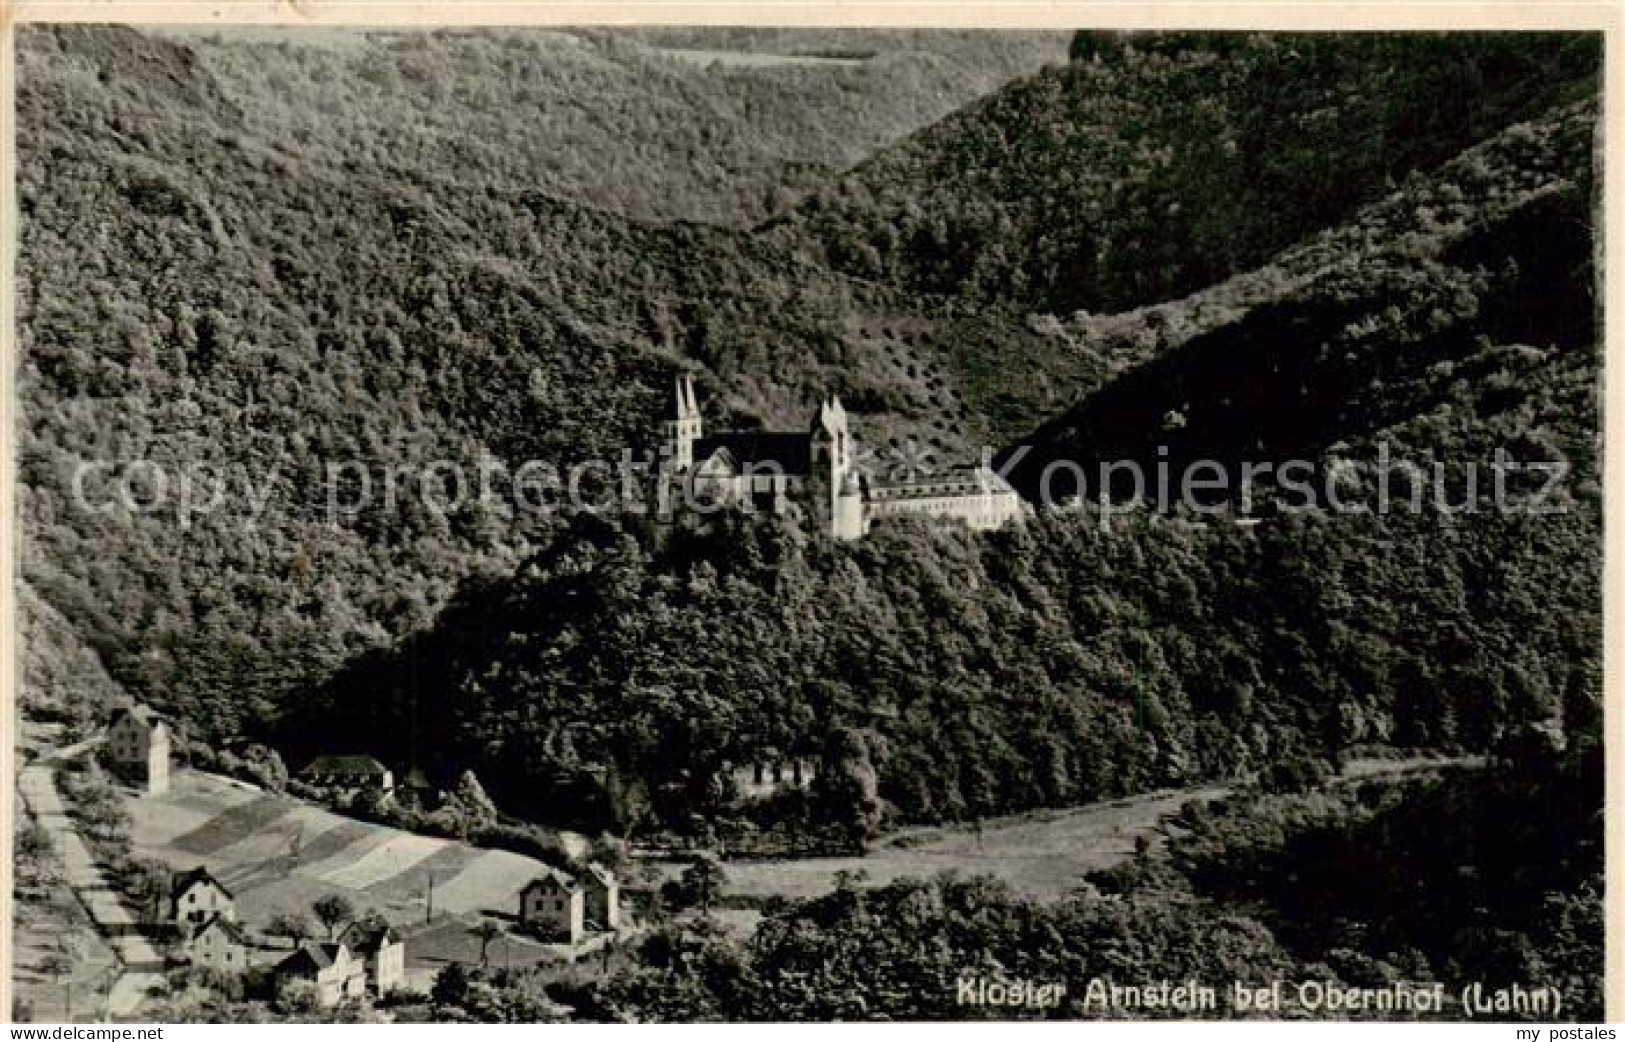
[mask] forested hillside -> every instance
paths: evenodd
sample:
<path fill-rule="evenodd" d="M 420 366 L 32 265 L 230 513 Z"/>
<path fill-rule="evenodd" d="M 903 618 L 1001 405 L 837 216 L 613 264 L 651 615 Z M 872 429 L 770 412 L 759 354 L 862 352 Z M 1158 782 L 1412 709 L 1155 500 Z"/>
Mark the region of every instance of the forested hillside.
<path fill-rule="evenodd" d="M 474 508 L 438 517 L 417 497 L 334 527 L 326 522 L 325 464 L 415 468 L 435 459 L 473 466 L 483 450 L 510 463 L 610 458 L 653 448 L 673 372 L 696 368 L 711 423 L 805 422 L 808 404 L 835 390 L 876 419 L 867 437 L 910 436 L 943 452 L 964 450 L 980 424 L 933 369 L 938 344 L 970 334 L 913 301 L 799 263 L 743 234 L 692 223 L 653 224 L 608 211 L 706 214 L 717 183 L 681 190 L 688 133 L 717 137 L 717 151 L 762 184 L 796 184 L 793 171 L 890 132 L 944 104 L 942 59 L 914 50 L 874 60 L 933 70 L 912 93 L 903 79 L 842 68 L 720 72 L 691 67 L 601 34 L 579 39 L 450 35 L 253 49 L 105 28 L 31 29 L 20 36 L 19 142 L 24 416 L 21 446 L 26 575 L 133 694 L 175 709 L 208 733 L 230 737 L 276 716 L 278 702 L 360 651 L 426 626 L 455 584 L 470 573 L 505 573 L 532 551 L 524 523 Z M 232 483 L 220 512 L 181 524 L 173 511 L 99 513 L 122 474 L 98 472 L 80 504 L 71 489 L 78 464 L 142 459 L 167 469 L 196 466 Z M 1043 45 L 990 48 L 957 89 L 990 82 Z M 539 116 L 528 128 L 494 100 L 520 92 Z M 594 194 L 595 209 L 543 189 Z M 256 520 L 244 492 L 249 484 L 268 507 Z M 794 125 L 799 152 L 774 137 Z M 616 186 L 611 168 L 638 172 Z M 431 134 L 436 148 L 399 136 Z"/>
<path fill-rule="evenodd" d="M 1597 264 L 1599 39 L 1575 34 L 1077 34 L 1030 34 L 679 29 L 260 35 L 62 25 L 17 35 L 23 714 L 78 737 L 131 697 L 169 714 L 195 764 L 356 752 L 479 797 L 490 832 L 560 850 L 533 822 L 701 848 L 859 850 L 890 826 L 982 819 L 1181 786 L 1230 790 L 1229 803 L 1190 806 L 1128 864 L 1059 903 L 1028 902 L 986 879 L 907 880 L 765 907 L 753 940 L 729 940 L 699 911 L 640 908 L 658 927 L 589 980 L 572 964 L 522 1017 L 551 1015 L 553 1000 L 605 1019 L 940 1016 L 948 977 L 972 966 L 1078 983 L 1090 976 L 1555 981 L 1590 1015 L 1600 974 L 1601 515 Z M 1039 499 L 1046 464 L 1161 466 L 1306 463 L 1357 509 L 1302 509 L 1262 477 L 1245 523 L 1112 491 L 986 534 L 914 520 L 837 543 L 806 515 L 517 511 L 501 483 L 516 467 L 652 455 L 677 374 L 693 375 L 709 428 L 802 425 L 825 395 L 841 394 L 861 444 L 925 450 L 930 465 L 1001 446 L 1020 490 Z M 1350 757 L 1450 753 L 1461 773 L 1355 786 L 1333 774 Z M 1408 466 L 1444 463 L 1415 506 L 1374 513 L 1369 465 L 1386 453 Z M 427 1002 L 449 1018 L 501 1018 L 500 994 L 458 967 Z M 786 755 L 814 765 L 807 788 L 741 801 L 735 771 Z M 1495 459 L 1565 466 L 1554 492 L 1529 473 L 1492 498 Z M 496 496 L 480 502 L 446 474 L 479 475 L 497 462 Z"/>
<path fill-rule="evenodd" d="M 1382 197 L 1413 171 L 1426 170 L 1508 125 L 1594 92 L 1601 40 L 1575 34 L 1268 34 L 1262 33 L 1079 33 L 1069 66 L 1045 71 L 966 109 L 866 163 L 774 224 L 775 236 L 844 271 L 914 289 L 1051 313 L 1116 312 L 1180 296 L 1259 265 L 1274 253 L 1348 218 L 1359 205 Z"/>
<path fill-rule="evenodd" d="M 1030 492 L 1042 462 L 1138 460 L 1151 470 L 1157 446 L 1171 447 L 1171 462 L 1302 459 L 1326 467 L 1372 456 L 1379 441 L 1411 463 L 1449 462 L 1448 502 L 1461 503 L 1461 467 L 1487 467 L 1498 447 L 1518 461 L 1566 461 L 1557 517 L 1273 517 L 1258 531 L 1081 515 L 1043 520 L 1024 533 L 984 540 L 903 528 L 849 548 L 823 546 L 815 533 L 724 527 L 676 537 L 666 528 L 596 522 L 566 528 L 510 582 L 472 584 L 433 632 L 389 655 L 363 660 L 288 722 L 287 742 L 330 718 L 388 738 L 398 757 L 481 763 L 482 776 L 510 801 L 549 791 L 595 791 L 587 778 L 611 771 L 593 820 L 622 828 L 679 824 L 698 807 L 725 814 L 724 766 L 794 745 L 855 782 L 799 813 L 831 821 L 973 817 L 1251 771 L 1296 758 L 1335 758 L 1354 744 L 1488 748 L 1521 727 L 1557 718 L 1583 734 L 1597 723 L 1596 342 L 1591 267 L 1595 105 L 1580 101 L 1507 129 L 1258 267 L 1186 298 L 1110 319 L 1033 324 L 1056 358 L 1085 359 L 1100 390 L 1032 439 L 1038 451 L 1016 472 Z M 428 719 L 445 744 L 427 751 L 409 739 Z M 1531 485 L 1514 478 L 1511 507 L 1526 505 Z M 587 808 L 586 801 L 539 798 L 533 806 Z"/>
<path fill-rule="evenodd" d="M 1438 40 L 1081 40 L 1073 66 L 1030 79 L 884 153 L 844 184 L 962 139 L 963 176 L 913 188 L 926 212 L 975 223 L 1042 259 L 1038 214 L 1125 215 L 1092 300 L 1120 315 L 1014 316 L 1061 300 L 1004 267 L 949 281 L 797 253 L 828 197 L 764 234 L 657 216 L 708 214 L 720 181 L 692 165 L 665 181 L 658 167 L 692 149 L 669 118 L 600 150 L 570 144 L 594 126 L 642 128 L 637 97 L 602 113 L 556 114 L 551 99 L 644 90 L 714 111 L 719 153 L 739 155 L 740 184 L 798 183 L 788 171 L 926 117 L 929 76 L 915 101 L 811 103 L 805 153 L 750 136 L 755 123 L 783 127 L 784 81 L 843 96 L 890 84 L 847 65 L 718 70 L 652 48 L 693 51 L 692 38 L 439 36 L 274 49 L 261 65 L 229 45 L 105 28 L 25 32 L 19 55 L 24 571 L 63 650 L 34 675 L 57 676 L 87 647 L 127 692 L 175 713 L 196 736 L 216 743 L 275 737 L 295 762 L 337 723 L 376 737 L 376 753 L 450 774 L 471 766 L 514 813 L 630 826 L 723 811 L 722 765 L 798 743 L 841 780 L 800 812 L 863 831 L 880 821 L 971 817 L 1336 756 L 1353 744 L 1490 747 L 1518 724 L 1554 717 L 1588 727 L 1598 696 L 1595 330 L 1590 291 L 1593 104 L 1577 100 L 1596 54 L 1579 38 L 1487 42 L 1464 58 Z M 1063 514 L 990 538 L 904 526 L 840 547 L 791 518 L 668 527 L 632 518 L 516 517 L 500 505 L 438 513 L 415 494 L 331 523 L 322 466 L 338 461 L 417 474 L 428 461 L 611 459 L 653 446 L 673 373 L 694 370 L 711 423 L 804 423 L 807 403 L 841 392 L 867 441 L 913 436 L 944 455 L 1038 431 L 1036 459 L 1140 457 L 1161 441 L 1231 457 L 1358 457 L 1380 436 L 1438 458 L 1473 458 L 1496 446 L 1575 464 L 1561 517 L 1277 517 L 1257 530 Z M 235 483 L 222 511 L 198 517 L 90 509 L 71 493 L 78 462 L 135 459 L 212 468 Z M 1238 133 L 1238 153 L 1313 185 L 1348 145 L 1349 182 L 1297 207 L 1239 166 L 1231 196 L 1193 177 L 1218 139 L 1165 158 L 1177 111 L 1213 108 L 1214 133 Z M 1436 77 L 1477 76 L 1483 104 L 1463 111 L 1421 105 Z M 538 106 L 537 143 L 519 143 L 496 105 L 516 90 Z M 1152 222 L 1187 264 L 1129 248 Z M 1012 43 L 965 82 L 984 82 L 1031 53 Z M 594 794 L 567 812 L 533 794 L 550 786 Z M 937 254 L 906 237 L 893 251 L 911 264 Z M 1273 90 L 1302 61 L 1307 94 Z M 90 504 L 105 504 L 118 474 L 89 482 Z M 993 210 L 957 208 L 973 183 Z M 642 171 L 595 195 L 619 163 Z M 740 43 L 765 54 L 785 47 L 772 35 Z M 1213 226 L 1180 223 L 1211 202 Z M 249 516 L 245 482 L 270 505 Z"/>
<path fill-rule="evenodd" d="M 1285 516 L 1252 529 L 1128 516 L 1103 527 L 1094 516 L 1055 514 L 990 538 L 914 524 L 885 529 L 854 546 L 836 545 L 775 519 L 687 528 L 587 518 L 563 530 L 509 581 L 470 584 L 429 634 L 354 665 L 285 722 L 285 748 L 314 748 L 331 727 L 372 735 L 384 752 L 440 770 L 472 764 L 500 802 L 543 818 L 628 828 L 686 827 L 690 816 L 727 813 L 723 768 L 776 747 L 823 759 L 826 776 L 855 779 L 806 811 L 816 823 L 960 819 L 1077 802 L 1263 769 L 1280 761 L 1338 759 L 1355 745 L 1487 749 L 1519 727 L 1558 718 L 1580 734 L 1599 725 L 1598 519 L 1591 511 L 1552 517 L 1480 517 L 1470 527 L 1437 517 Z M 559 798 L 595 776 L 612 775 L 598 801 Z"/>
<path fill-rule="evenodd" d="M 944 368 L 968 404 L 1003 444 L 1014 441 L 1121 372 L 1253 307 L 1280 298 L 1331 264 L 1357 265 L 1371 237 L 1391 243 L 1409 233 L 1438 237 L 1430 219 L 1446 209 L 1472 213 L 1461 198 L 1419 201 L 1416 210 L 1367 224 L 1356 217 L 1361 206 L 1397 200 L 1468 146 L 1596 90 L 1597 40 L 1578 36 L 1370 35 L 1079 34 L 1071 63 L 1021 81 L 878 155 L 763 229 L 768 238 L 822 264 L 921 293 L 944 294 L 946 310 L 1003 316 L 993 325 L 1043 333 L 1044 339 L 981 337 L 956 342 Z M 1343 227 L 1355 234 L 1329 237 L 1326 230 Z"/>
<path fill-rule="evenodd" d="M 744 226 L 777 213 L 874 152 L 1011 80 L 1064 60 L 1070 34 L 1047 32 L 883 31 L 863 34 L 861 52 L 851 53 L 850 34 L 729 29 L 591 29 L 475 30 L 279 33 L 172 34 L 242 111 L 243 130 L 299 153 L 315 142 L 341 142 L 347 158 L 365 167 L 453 181 L 459 187 L 531 188 L 578 203 L 636 218 Z"/>
<path fill-rule="evenodd" d="M 1391 455 L 1425 467 L 1448 462 L 1456 486 L 1467 462 L 1489 463 L 1498 447 L 1520 462 L 1565 461 L 1582 487 L 1596 482 L 1598 342 L 1594 285 L 1596 107 L 1582 101 L 1510 128 L 1359 212 L 1354 219 L 1277 256 L 1268 265 L 1182 299 L 1102 322 L 1081 319 L 1051 329 L 1056 351 L 1102 361 L 1099 389 L 1010 448 L 1025 453 L 1012 478 L 1036 498 L 1047 466 L 1056 461 L 1078 465 L 1093 483 L 1103 462 L 1138 460 L 1148 474 L 1162 460 L 1176 472 L 1197 459 L 1216 461 L 1235 474 L 1243 462 L 1372 460 L 1380 441 Z M 1058 477 L 1049 487 L 1055 498 L 1071 496 L 1074 484 Z M 1134 339 L 1135 322 L 1155 336 Z"/>

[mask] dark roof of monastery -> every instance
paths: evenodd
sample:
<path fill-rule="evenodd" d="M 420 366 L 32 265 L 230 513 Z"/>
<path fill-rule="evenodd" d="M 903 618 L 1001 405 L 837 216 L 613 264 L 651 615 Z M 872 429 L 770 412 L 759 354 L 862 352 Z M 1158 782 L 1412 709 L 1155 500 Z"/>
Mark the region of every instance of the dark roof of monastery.
<path fill-rule="evenodd" d="M 960 467 L 940 472 L 903 479 L 870 479 L 867 490 L 871 498 L 888 500 L 929 498 L 943 496 L 979 495 L 985 493 L 1000 493 L 1013 491 L 1006 481 L 990 470 L 979 467 Z"/>
<path fill-rule="evenodd" d="M 757 473 L 769 474 L 773 465 L 788 476 L 806 476 L 811 470 L 810 439 L 808 433 L 748 430 L 725 432 L 695 440 L 693 448 L 694 462 L 699 465 L 720 451 L 726 451 L 729 464 L 738 470 L 750 464 Z"/>

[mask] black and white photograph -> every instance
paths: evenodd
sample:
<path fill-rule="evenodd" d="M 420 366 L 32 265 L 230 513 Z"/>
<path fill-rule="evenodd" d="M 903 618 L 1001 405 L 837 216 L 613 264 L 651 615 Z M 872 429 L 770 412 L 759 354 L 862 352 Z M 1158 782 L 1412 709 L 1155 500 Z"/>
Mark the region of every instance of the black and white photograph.
<path fill-rule="evenodd" d="M 1603 19 L 1590 28 L 837 28 L 697 24 L 233 25 L 213 14 L 187 24 L 39 21 L 14 26 L 9 445 L 14 574 L 9 1020 L 42 1024 L 433 1024 L 1245 1020 L 1596 1024 L 1604 1021 Z"/>

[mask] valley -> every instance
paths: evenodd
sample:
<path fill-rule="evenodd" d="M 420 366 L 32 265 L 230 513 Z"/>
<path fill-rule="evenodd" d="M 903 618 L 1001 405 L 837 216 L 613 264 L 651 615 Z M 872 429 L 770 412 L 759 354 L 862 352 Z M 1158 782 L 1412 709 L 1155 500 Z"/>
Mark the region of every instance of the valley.
<path fill-rule="evenodd" d="M 29 1011 L 94 1015 L 106 997 L 69 999 L 44 934 L 92 920 L 49 896 L 65 857 L 132 917 L 197 867 L 231 896 L 253 965 L 224 977 L 176 926 L 157 968 L 90 933 L 80 977 L 152 974 L 157 993 L 131 999 L 160 1020 L 935 1020 L 968 1015 L 949 1000 L 967 965 L 1075 983 L 1103 976 L 1559 981 L 1577 1016 L 1599 1011 L 1602 703 L 1598 34 L 1017 33 L 681 27 L 284 32 L 36 25 L 18 33 L 20 746 L 36 808 L 20 919 Z M 1270 479 L 1247 483 L 1248 510 L 1219 515 L 1119 484 L 1051 497 L 1047 474 L 1300 463 L 1344 495 L 1300 508 Z M 284 962 L 371 910 L 366 942 L 397 932 L 408 986 L 393 997 L 375 965 L 317 1002 Z M 1473 467 L 1501 459 L 1562 472 L 1553 494 L 1516 479 L 1491 509 L 1377 509 L 1392 483 L 1464 503 Z M 464 487 L 493 462 L 589 478 L 606 507 L 560 498 L 535 511 Z M 266 497 L 253 511 L 158 509 L 157 478 L 210 471 Z M 661 489 L 730 488 L 724 508 L 617 509 L 617 464 L 661 467 Z M 916 464 L 921 508 L 837 529 L 830 518 L 889 489 L 863 452 Z M 544 943 L 516 927 L 541 892 L 572 941 Z M 1009 465 L 1006 509 L 972 526 L 986 471 Z M 319 906 L 351 910 L 303 940 L 270 929 Z M 742 473 L 770 449 L 793 457 L 776 477 Z M 626 893 L 626 921 L 609 914 L 610 879 Z"/>

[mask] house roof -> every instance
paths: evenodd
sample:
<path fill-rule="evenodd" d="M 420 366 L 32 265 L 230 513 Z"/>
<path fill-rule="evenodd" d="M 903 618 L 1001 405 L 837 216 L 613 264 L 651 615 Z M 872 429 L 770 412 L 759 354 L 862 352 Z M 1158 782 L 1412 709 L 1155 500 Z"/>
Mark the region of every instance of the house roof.
<path fill-rule="evenodd" d="M 306 767 L 301 774 L 325 776 L 329 775 L 379 777 L 389 772 L 387 768 L 374 757 L 363 754 L 320 755 Z"/>
<path fill-rule="evenodd" d="M 355 921 L 340 936 L 340 940 L 356 951 L 371 951 L 400 942 L 400 937 L 387 922 L 377 921 Z"/>
<path fill-rule="evenodd" d="M 536 889 L 561 890 L 567 892 L 576 892 L 582 889 L 581 884 L 574 879 L 555 869 L 548 869 L 521 889 L 521 895 L 526 894 Z"/>
<path fill-rule="evenodd" d="M 189 871 L 179 874 L 173 880 L 171 893 L 173 897 L 179 897 L 199 883 L 204 882 L 211 884 L 228 898 L 234 898 L 233 894 L 209 872 L 205 866 L 200 865 Z"/>
<path fill-rule="evenodd" d="M 333 965 L 341 951 L 348 953 L 343 942 L 305 942 L 299 949 L 281 961 L 276 968 L 278 974 L 296 974 L 313 976 Z"/>
<path fill-rule="evenodd" d="M 212 929 L 219 928 L 232 942 L 245 946 L 250 945 L 250 939 L 241 925 L 220 913 L 216 914 L 192 931 L 192 938 L 195 939 Z"/>
<path fill-rule="evenodd" d="M 149 707 L 140 703 L 132 706 L 121 708 L 114 713 L 110 723 L 115 724 L 124 718 L 128 717 L 149 728 L 165 724 L 164 719 Z"/>
<path fill-rule="evenodd" d="M 810 439 L 806 433 L 747 430 L 726 432 L 695 440 L 693 451 L 696 468 L 715 455 L 736 473 L 748 465 L 759 475 L 773 474 L 773 468 L 789 476 L 805 476 L 811 472 Z"/>
<path fill-rule="evenodd" d="M 617 887 L 618 883 L 613 873 L 602 865 L 592 861 L 587 867 L 587 876 L 589 882 L 595 881 L 605 887 Z"/>

